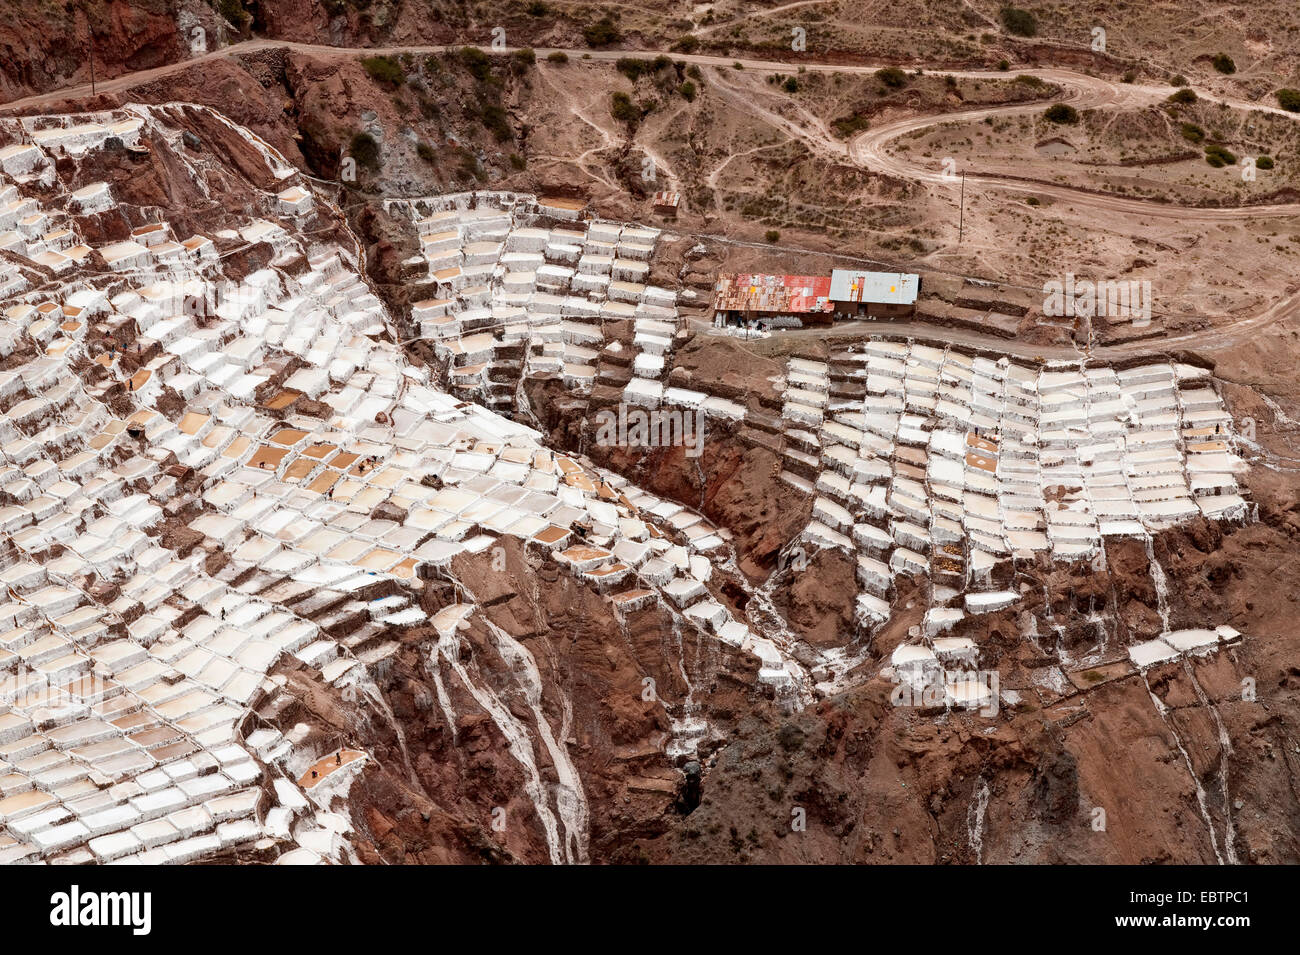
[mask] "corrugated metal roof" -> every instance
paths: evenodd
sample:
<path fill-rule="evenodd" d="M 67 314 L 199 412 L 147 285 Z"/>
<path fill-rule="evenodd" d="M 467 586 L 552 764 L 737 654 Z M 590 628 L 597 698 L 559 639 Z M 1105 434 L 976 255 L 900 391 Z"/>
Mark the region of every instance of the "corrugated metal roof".
<path fill-rule="evenodd" d="M 715 308 L 720 310 L 753 311 L 780 313 L 811 313 L 832 311 L 830 296 L 831 279 L 827 276 L 804 276 L 757 274 L 720 275 L 715 287 Z"/>
<path fill-rule="evenodd" d="M 665 206 L 678 207 L 680 200 L 680 194 L 676 192 L 664 191 L 660 191 L 655 194 L 653 201 L 653 206 Z"/>
<path fill-rule="evenodd" d="M 880 272 L 834 269 L 830 281 L 830 299 L 836 302 L 858 302 L 906 305 L 914 304 L 919 290 L 919 276 L 911 273 Z"/>

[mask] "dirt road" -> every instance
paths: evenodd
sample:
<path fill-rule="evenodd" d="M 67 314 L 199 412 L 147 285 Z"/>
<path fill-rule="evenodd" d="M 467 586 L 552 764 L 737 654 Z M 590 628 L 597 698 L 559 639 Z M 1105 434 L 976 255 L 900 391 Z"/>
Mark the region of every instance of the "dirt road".
<path fill-rule="evenodd" d="M 1055 196 L 1069 200 L 1074 207 L 1114 213 L 1189 221 L 1220 221 L 1300 215 L 1300 203 L 1218 208 L 1189 207 L 1091 192 L 1062 185 L 966 175 L 966 187 Z M 851 159 L 870 169 L 922 182 L 956 187 L 957 181 L 942 170 L 891 156 L 884 147 L 893 139 L 934 124 L 1042 111 L 1042 101 L 903 119 L 860 134 L 848 143 Z M 338 56 L 443 53 L 460 48 L 440 45 L 351 48 L 260 39 L 252 39 L 157 68 L 133 72 L 95 84 L 96 93 L 120 93 L 171 74 L 188 70 L 208 61 L 279 48 L 315 56 Z M 1061 100 L 1079 108 L 1136 106 L 1164 100 L 1169 88 L 1125 83 L 1057 68 L 1027 68 L 1019 71 L 1062 87 Z M 1091 353 L 1098 358 L 1184 347 L 1212 350 L 1268 324 L 1300 313 L 1300 293 L 1283 298 L 1259 314 L 1210 330 L 1146 341 L 1099 346 Z M 845 146 L 821 123 L 799 124 L 762 109 L 763 117 L 786 133 L 843 157 Z M 90 83 L 0 103 L 0 114 L 66 104 L 91 96 Z M 700 54 L 676 54 L 673 58 L 724 71 L 738 62 L 747 70 L 790 70 L 790 62 L 750 58 L 740 60 Z M 801 60 L 798 64 L 811 72 L 874 74 L 880 64 L 845 65 Z M 626 56 L 658 55 L 660 51 L 598 50 L 561 50 L 571 57 L 610 62 Z M 980 346 L 1017 353 L 1004 338 L 947 329 L 943 333 Z M 1300 120 L 1300 116 L 1270 106 L 1224 98 L 1197 91 L 1202 99 L 1235 107 L 1270 112 Z M 1006 79 L 1005 71 L 942 71 L 949 76 L 977 79 Z M 1076 349 L 1029 349 L 1025 353 L 1056 358 L 1081 357 Z M 909 335 L 914 326 L 894 324 L 890 328 Z M 916 336 L 923 338 L 928 326 L 915 325 Z M 536 48 L 540 60 L 555 49 Z M 488 51 L 508 55 L 514 47 Z M 726 91 L 739 101 L 736 89 Z M 855 326 L 844 326 L 847 335 Z"/>

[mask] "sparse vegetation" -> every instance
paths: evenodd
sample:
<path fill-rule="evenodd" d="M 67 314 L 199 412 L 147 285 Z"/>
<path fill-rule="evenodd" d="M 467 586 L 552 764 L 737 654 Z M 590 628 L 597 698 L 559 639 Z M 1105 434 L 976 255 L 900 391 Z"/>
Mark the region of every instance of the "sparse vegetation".
<path fill-rule="evenodd" d="M 368 75 L 378 82 L 393 86 L 401 86 L 405 79 L 405 75 L 399 62 L 392 57 L 385 56 L 364 57 L 361 61 L 363 67 Z"/>
<path fill-rule="evenodd" d="M 683 98 L 689 102 L 693 102 L 697 94 L 697 88 L 694 82 L 687 80 L 680 84 L 678 88 L 678 92 Z"/>
<path fill-rule="evenodd" d="M 527 14 L 534 17 L 541 17 L 547 15 L 550 11 L 548 5 L 540 0 L 532 0 L 527 5 L 525 9 Z"/>
<path fill-rule="evenodd" d="M 1064 103 L 1055 103 L 1045 111 L 1044 116 L 1048 121 L 1057 124 L 1073 125 L 1078 123 L 1079 117 L 1077 110 L 1073 107 Z"/>
<path fill-rule="evenodd" d="M 765 232 L 765 240 L 769 243 L 776 243 L 780 238 L 780 232 L 774 229 L 770 229 Z"/>
<path fill-rule="evenodd" d="M 242 32 L 249 24 L 251 17 L 244 8 L 241 0 L 219 0 L 217 8 L 222 17 Z"/>
<path fill-rule="evenodd" d="M 1257 169 L 1266 170 L 1271 170 L 1275 168 L 1275 162 L 1269 155 L 1262 155 L 1256 158 L 1255 163 Z"/>
<path fill-rule="evenodd" d="M 837 136 L 841 138 L 847 138 L 859 132 L 866 130 L 869 126 L 869 121 L 865 115 L 859 114 L 839 118 L 832 121 L 832 127 Z"/>
<path fill-rule="evenodd" d="M 460 60 L 474 79 L 483 83 L 491 77 L 492 61 L 490 56 L 480 48 L 471 46 L 465 46 L 459 52 Z"/>
<path fill-rule="evenodd" d="M 1228 165 L 1235 165 L 1237 161 L 1237 156 L 1222 146 L 1217 144 L 1211 144 L 1205 148 L 1205 159 L 1208 164 L 1215 168 L 1221 168 Z"/>
<path fill-rule="evenodd" d="M 906 82 L 906 74 L 900 69 L 896 67 L 886 67 L 876 71 L 875 76 L 887 87 L 895 89 L 903 87 Z"/>
<path fill-rule="evenodd" d="M 675 51 L 689 54 L 694 52 L 699 47 L 700 43 L 699 38 L 693 34 L 685 34 L 674 43 L 671 48 Z"/>
<path fill-rule="evenodd" d="M 1186 77 L 1181 74 L 1177 74 L 1170 81 L 1172 86 L 1177 87 L 1185 87 L 1188 81 L 1187 81 Z"/>
<path fill-rule="evenodd" d="M 621 39 L 621 35 L 614 21 L 611 16 L 606 15 L 582 28 L 582 34 L 585 42 L 590 46 L 595 47 L 606 46 L 616 42 Z"/>
<path fill-rule="evenodd" d="M 472 152 L 462 148 L 460 152 L 460 161 L 458 169 L 461 178 L 469 180 L 480 180 L 483 176 L 483 171 L 477 156 Z"/>
<path fill-rule="evenodd" d="M 1235 73 L 1236 69 L 1233 59 L 1225 53 L 1218 53 L 1212 59 L 1212 65 L 1214 69 L 1223 74 L 1228 75 Z"/>
<path fill-rule="evenodd" d="M 500 104 L 481 102 L 479 110 L 480 121 L 486 130 L 491 133 L 498 142 L 504 142 L 513 138 L 514 132 L 509 123 L 507 111 Z"/>
<path fill-rule="evenodd" d="M 786 93 L 793 94 L 797 93 L 799 88 L 797 80 L 795 77 L 787 77 L 783 82 L 782 87 Z"/>
<path fill-rule="evenodd" d="M 1182 88 L 1167 98 L 1166 102 L 1175 105 L 1189 105 L 1197 101 L 1197 96 L 1195 92 L 1189 88 Z"/>
<path fill-rule="evenodd" d="M 651 64 L 648 59 L 636 57 L 620 57 L 616 62 L 616 69 L 634 83 L 642 76 L 651 71 Z"/>
<path fill-rule="evenodd" d="M 1180 125 L 1180 132 L 1183 137 L 1189 141 L 1195 143 L 1201 143 L 1205 138 L 1205 133 L 1203 128 L 1195 123 L 1185 122 Z"/>
<path fill-rule="evenodd" d="M 568 56 L 564 51 L 556 50 L 547 55 L 547 60 L 548 62 L 559 65 L 567 64 L 569 60 Z"/>
<path fill-rule="evenodd" d="M 1285 110 L 1292 112 L 1300 112 L 1300 90 L 1288 88 L 1282 88 L 1277 91 L 1276 96 L 1281 107 Z"/>
<path fill-rule="evenodd" d="M 352 136 L 347 154 L 361 166 L 372 171 L 377 171 L 380 167 L 380 148 L 378 142 L 368 132 L 360 131 Z"/>
<path fill-rule="evenodd" d="M 615 119 L 630 125 L 637 123 L 641 117 L 640 111 L 633 103 L 628 94 L 621 91 L 616 91 L 611 96 L 611 114 Z"/>
<path fill-rule="evenodd" d="M 1000 19 L 1007 32 L 1017 36 L 1026 37 L 1034 37 L 1037 33 L 1037 26 L 1036 19 L 1030 11 L 1008 6 L 1002 8 L 1000 12 Z"/>

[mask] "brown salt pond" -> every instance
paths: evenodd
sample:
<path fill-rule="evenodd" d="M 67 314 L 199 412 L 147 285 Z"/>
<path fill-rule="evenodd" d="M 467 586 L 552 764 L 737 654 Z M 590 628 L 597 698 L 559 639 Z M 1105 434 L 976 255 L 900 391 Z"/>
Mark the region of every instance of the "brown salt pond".
<path fill-rule="evenodd" d="M 182 418 L 179 427 L 182 432 L 188 435 L 194 435 L 209 421 L 209 416 L 195 412 L 187 412 Z"/>
<path fill-rule="evenodd" d="M 283 410 L 296 401 L 303 393 L 294 389 L 285 389 L 280 392 L 274 397 L 266 403 L 266 407 L 275 410 Z"/>
<path fill-rule="evenodd" d="M 267 445 L 260 445 L 257 450 L 247 463 L 249 468 L 259 468 L 266 467 L 272 469 L 276 469 L 287 452 L 287 448 L 273 448 Z"/>
<path fill-rule="evenodd" d="M 289 428 L 285 428 L 276 432 L 270 439 L 274 443 L 285 446 L 291 446 L 296 444 L 307 436 L 308 432 L 299 429 Z"/>
<path fill-rule="evenodd" d="M 332 487 L 342 476 L 336 471 L 325 470 L 314 479 L 308 486 L 308 490 L 323 494 L 329 491 Z"/>
<path fill-rule="evenodd" d="M 318 466 L 317 462 L 305 457 L 297 457 L 286 470 L 284 476 L 284 480 L 289 481 L 299 481 L 305 478 L 313 470 Z"/>
<path fill-rule="evenodd" d="M 544 206 L 552 208 L 575 211 L 580 211 L 586 207 L 586 201 L 581 199 L 576 199 L 561 197 L 557 197 L 543 196 L 538 199 L 538 204 Z"/>

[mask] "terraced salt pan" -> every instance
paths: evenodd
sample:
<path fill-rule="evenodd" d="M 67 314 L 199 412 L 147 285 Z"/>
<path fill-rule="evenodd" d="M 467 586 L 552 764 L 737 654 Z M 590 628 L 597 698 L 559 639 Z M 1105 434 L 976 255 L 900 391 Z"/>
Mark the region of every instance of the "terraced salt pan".
<path fill-rule="evenodd" d="M 6 598 L 0 609 L 0 860 L 190 861 L 223 848 L 302 838 L 283 861 L 317 861 L 341 851 L 337 828 L 279 779 L 269 802 L 260 782 L 321 755 L 299 752 L 296 734 L 241 730 L 247 708 L 279 693 L 278 679 L 267 675 L 284 654 L 293 654 L 335 686 L 352 685 L 383 707 L 367 676 L 398 649 L 387 629 L 422 624 L 426 616 L 404 596 L 365 602 L 358 595 L 385 578 L 411 587 L 461 553 L 484 553 L 501 534 L 561 552 L 626 614 L 658 601 L 668 587 L 686 620 L 757 656 L 764 680 L 789 682 L 783 654 L 730 617 L 703 587 L 721 537 L 707 522 L 588 464 L 544 448 L 532 430 L 434 388 L 394 347 L 373 337 L 393 324 L 346 249 L 306 246 L 295 236 L 300 221 L 328 205 L 262 142 L 240 130 L 281 182 L 245 226 L 174 242 L 167 222 L 140 231 L 110 285 L 72 276 L 64 286 L 28 291 L 22 273 L 0 260 L 0 340 L 35 343 L 36 359 L 0 375 L 0 410 L 6 411 L 0 478 L 15 503 L 0 509 Z M 477 255 L 524 255 L 570 243 L 599 271 L 600 244 L 627 238 L 628 259 L 642 263 L 653 247 L 654 232 L 609 224 L 530 232 L 502 210 L 485 210 L 454 226 Z M 646 332 L 671 331 L 672 296 L 615 275 L 608 285 L 619 301 L 536 299 L 542 315 L 646 314 Z M 73 370 L 91 322 L 120 341 L 132 325 L 160 354 L 128 381 L 118 349 L 89 355 L 107 374 L 89 387 Z M 0 155 L 0 196 L 53 181 L 51 160 L 81 141 L 71 136 Z M 558 797 L 538 793 L 563 826 L 552 830 L 557 858 L 578 858 L 585 824 L 576 783 Z M 273 248 L 270 265 L 219 291 L 219 243 L 265 241 Z M 190 527 L 203 544 L 185 558 L 159 545 L 145 531 L 195 505 Z M 494 321 L 493 293 L 460 284 L 467 308 L 428 304 L 429 320 Z M 97 123 L 132 121 L 178 146 L 180 135 L 164 108 L 139 108 Z M 301 364 L 278 391 L 265 392 L 288 354 Z M 181 395 L 186 407 L 173 417 L 157 410 L 164 388 Z M 74 213 L 116 200 L 98 189 L 75 198 Z M 50 210 L 50 224 L 78 239 L 76 216 Z M 120 389 L 135 410 L 124 418 L 110 412 L 107 397 Z M 222 550 L 229 561 L 215 577 L 204 571 L 205 552 Z M 200 323 L 174 305 L 203 301 L 212 309 Z M 325 416 L 296 414 L 296 401 L 321 401 Z M 90 574 L 114 588 L 83 591 Z M 200 488 L 192 494 L 181 482 L 193 470 Z M 583 347 L 576 329 L 565 349 Z"/>
<path fill-rule="evenodd" d="M 1239 521 L 1249 508 L 1235 478 L 1246 466 L 1236 453 L 1232 422 L 1205 370 L 1162 361 L 1125 369 L 1080 365 L 1024 365 L 916 342 L 873 339 L 824 363 L 791 357 L 785 370 L 780 435 L 787 483 L 812 496 L 812 519 L 802 537 L 809 544 L 858 552 L 859 618 L 870 625 L 886 620 L 894 575 L 928 575 L 944 602 L 928 610 L 923 640 L 933 638 L 964 615 L 995 612 L 1015 606 L 1019 593 L 996 589 L 991 576 L 999 561 L 1031 558 L 1040 552 L 1065 561 L 1092 560 L 1109 536 L 1147 537 L 1167 526 L 1196 517 Z M 1144 661 L 1162 652 L 1155 642 L 1137 655 Z"/>

